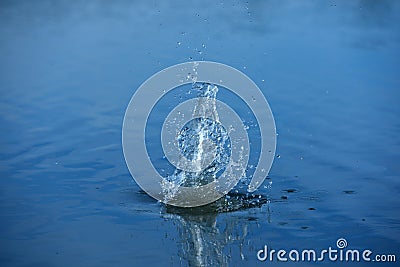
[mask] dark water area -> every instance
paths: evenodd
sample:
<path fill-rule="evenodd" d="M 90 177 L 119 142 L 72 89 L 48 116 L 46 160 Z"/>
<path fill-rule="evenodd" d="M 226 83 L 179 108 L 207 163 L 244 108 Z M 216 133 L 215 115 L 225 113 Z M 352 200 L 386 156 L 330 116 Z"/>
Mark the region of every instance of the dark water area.
<path fill-rule="evenodd" d="M 400 32 L 399 1 L 353 1 L 105 1 L 0 1 L 0 266 L 306 266 L 320 264 L 311 262 L 260 262 L 256 253 L 266 245 L 272 249 L 314 249 L 318 251 L 335 247 L 338 238 L 346 238 L 349 249 L 371 250 L 374 254 L 395 254 L 400 261 L 400 135 Z M 191 60 L 206 60 L 224 63 L 243 71 L 261 88 L 271 107 L 277 127 L 277 155 L 267 179 L 253 196 L 231 192 L 227 197 L 205 207 L 186 209 L 165 206 L 147 196 L 133 180 L 125 164 L 121 142 L 121 131 L 124 112 L 135 90 L 150 76 L 166 67 Z M 378 264 L 374 262 L 351 263 L 325 260 L 323 264 L 334 266 L 361 266 Z M 379 266 L 396 266 L 396 263 L 380 263 Z"/>

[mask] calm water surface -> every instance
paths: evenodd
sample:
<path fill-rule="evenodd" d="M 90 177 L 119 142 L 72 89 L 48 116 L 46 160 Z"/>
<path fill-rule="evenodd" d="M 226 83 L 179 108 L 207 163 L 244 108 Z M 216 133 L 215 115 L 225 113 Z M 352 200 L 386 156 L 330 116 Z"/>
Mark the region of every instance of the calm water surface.
<path fill-rule="evenodd" d="M 40 1 L 1 1 L 0 6 L 0 176 L 0 262 L 2 266 L 269 266 L 278 262 L 259 262 L 255 253 L 265 245 L 275 249 L 335 248 L 337 238 L 345 238 L 352 249 L 368 249 L 381 254 L 396 254 L 400 261 L 400 163 L 400 30 L 399 1 L 355 1 L 179 1 Z M 210 60 L 227 64 L 243 71 L 259 85 L 270 104 L 275 117 L 278 133 L 278 154 L 267 180 L 254 197 L 231 194 L 232 205 L 228 207 L 223 201 L 202 208 L 189 210 L 165 207 L 142 192 L 132 179 L 124 161 L 121 144 L 121 127 L 126 106 L 138 86 L 150 76 L 165 67 L 190 60 Z M 279 266 L 316 265 L 311 263 L 280 263 Z M 324 261 L 327 265 L 340 266 L 345 263 Z M 379 266 L 396 266 L 388 263 Z"/>

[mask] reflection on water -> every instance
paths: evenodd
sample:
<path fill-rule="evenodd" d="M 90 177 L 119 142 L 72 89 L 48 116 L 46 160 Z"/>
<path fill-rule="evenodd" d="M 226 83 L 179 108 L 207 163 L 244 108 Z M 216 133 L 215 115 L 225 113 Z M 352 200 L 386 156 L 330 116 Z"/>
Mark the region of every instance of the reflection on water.
<path fill-rule="evenodd" d="M 179 252 L 181 257 L 187 262 L 189 266 L 228 266 L 229 260 L 232 256 L 230 251 L 226 249 L 227 245 L 235 243 L 239 246 L 239 253 L 242 260 L 246 259 L 242 249 L 248 234 L 248 220 L 230 220 L 222 222 L 216 220 L 221 212 L 231 212 L 251 208 L 259 208 L 263 205 L 267 205 L 267 198 L 262 195 L 231 193 L 213 203 L 201 207 L 191 208 L 182 208 L 170 206 L 165 206 L 161 216 L 168 220 L 172 220 L 176 226 L 180 239 L 180 247 Z"/>

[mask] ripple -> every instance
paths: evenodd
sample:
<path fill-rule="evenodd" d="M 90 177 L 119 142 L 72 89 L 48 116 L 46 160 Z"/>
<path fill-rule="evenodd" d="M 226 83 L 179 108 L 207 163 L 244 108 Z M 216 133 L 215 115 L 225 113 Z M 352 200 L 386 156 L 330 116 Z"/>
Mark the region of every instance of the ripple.
<path fill-rule="evenodd" d="M 183 208 L 165 205 L 166 211 L 167 213 L 180 214 L 193 214 L 191 215 L 200 214 L 218 213 L 227 212 L 231 212 L 248 209 L 254 208 L 258 208 L 267 203 L 268 201 L 266 196 L 254 194 L 233 193 L 229 193 L 225 196 L 216 201 L 207 205 L 191 208 Z"/>

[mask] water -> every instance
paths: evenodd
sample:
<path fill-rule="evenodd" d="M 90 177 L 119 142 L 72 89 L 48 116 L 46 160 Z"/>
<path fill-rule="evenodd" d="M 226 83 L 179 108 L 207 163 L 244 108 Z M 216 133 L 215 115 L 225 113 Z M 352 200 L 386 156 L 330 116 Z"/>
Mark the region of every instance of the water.
<path fill-rule="evenodd" d="M 4 266 L 203 266 L 252 266 L 275 265 L 277 262 L 259 262 L 255 254 L 266 245 L 275 249 L 325 249 L 336 244 L 337 238 L 346 238 L 349 249 L 370 249 L 376 253 L 400 255 L 399 174 L 400 149 L 399 92 L 399 4 L 395 1 L 353 1 L 349 2 L 313 1 L 278 2 L 272 1 L 166 2 L 154 1 L 108 3 L 97 1 L 19 2 L 3 1 L 0 5 L 1 36 L 0 117 L 2 128 L 0 135 L 0 242 L 1 246 L 0 261 Z M 253 196 L 233 191 L 227 197 L 209 206 L 195 209 L 182 209 L 163 206 L 149 197 L 133 182 L 124 162 L 121 145 L 121 125 L 126 106 L 137 87 L 152 74 L 166 67 L 185 61 L 202 59 L 225 63 L 243 71 L 258 84 L 267 98 L 274 114 L 278 132 L 277 157 L 266 181 Z M 150 148 L 154 145 L 157 132 L 148 137 Z M 312 263 L 280 263 L 279 265 L 316 265 Z M 163 124 L 161 115 L 154 120 L 154 125 Z M 339 266 L 344 263 L 325 261 L 326 265 Z M 231 106 L 239 101 L 226 95 Z"/>
<path fill-rule="evenodd" d="M 194 91 L 198 91 L 198 99 L 196 104 L 193 108 L 193 118 L 186 123 L 178 133 L 176 137 L 176 141 L 182 156 L 176 166 L 182 166 L 181 169 L 174 168 L 174 174 L 169 178 L 172 180 L 178 180 L 175 178 L 180 178 L 178 184 L 188 187 L 199 186 L 207 184 L 217 179 L 219 172 L 224 170 L 229 161 L 230 152 L 229 149 L 230 143 L 228 134 L 225 128 L 220 124 L 216 103 L 216 96 L 218 89 L 216 86 L 206 85 L 197 85 L 196 82 L 193 86 Z M 173 119 L 171 124 L 177 123 Z M 183 171 L 188 169 L 193 171 Z M 173 128 L 177 128 L 173 124 Z"/>

